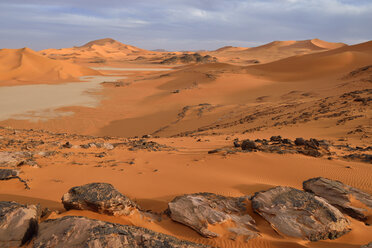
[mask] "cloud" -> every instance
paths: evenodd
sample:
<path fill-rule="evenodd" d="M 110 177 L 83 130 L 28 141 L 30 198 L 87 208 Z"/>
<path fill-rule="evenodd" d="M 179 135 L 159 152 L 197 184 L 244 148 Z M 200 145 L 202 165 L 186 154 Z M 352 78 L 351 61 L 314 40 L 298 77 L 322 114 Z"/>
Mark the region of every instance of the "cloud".
<path fill-rule="evenodd" d="M 0 5 L 0 34 L 7 34 L 0 37 L 0 47 L 12 47 L 24 44 L 36 49 L 54 46 L 67 47 L 84 43 L 90 40 L 106 37 L 113 37 L 125 43 L 129 43 L 149 49 L 159 48 L 174 49 L 214 49 L 224 45 L 246 46 L 250 44 L 260 44 L 274 40 L 294 40 L 316 38 L 324 39 L 329 41 L 356 42 L 369 40 L 372 36 L 372 30 L 369 26 L 372 21 L 372 2 L 368 0 L 217 0 L 109 0 L 52 0 L 1 0 Z"/>

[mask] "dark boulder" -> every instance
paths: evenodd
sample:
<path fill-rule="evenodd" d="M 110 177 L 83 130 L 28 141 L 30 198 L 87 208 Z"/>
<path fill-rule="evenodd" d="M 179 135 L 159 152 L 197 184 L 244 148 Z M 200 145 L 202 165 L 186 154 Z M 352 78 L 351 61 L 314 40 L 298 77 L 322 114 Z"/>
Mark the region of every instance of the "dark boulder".
<path fill-rule="evenodd" d="M 246 140 L 242 141 L 241 145 L 241 149 L 244 150 L 253 150 L 258 148 L 257 144 L 253 141 L 249 140 Z"/>
<path fill-rule="evenodd" d="M 305 140 L 302 138 L 296 138 L 295 141 L 295 145 L 300 146 L 304 146 L 305 144 Z"/>
<path fill-rule="evenodd" d="M 281 142 L 282 141 L 282 137 L 280 136 L 272 136 L 270 139 L 270 141 L 275 142 Z"/>
<path fill-rule="evenodd" d="M 108 214 L 111 215 L 128 215 L 139 208 L 138 205 L 115 189 L 111 184 L 105 183 L 91 183 L 84 185 L 71 188 L 68 193 L 64 194 L 62 198 L 62 202 L 66 210 L 74 209 L 83 210 L 90 210 L 95 212 Z"/>

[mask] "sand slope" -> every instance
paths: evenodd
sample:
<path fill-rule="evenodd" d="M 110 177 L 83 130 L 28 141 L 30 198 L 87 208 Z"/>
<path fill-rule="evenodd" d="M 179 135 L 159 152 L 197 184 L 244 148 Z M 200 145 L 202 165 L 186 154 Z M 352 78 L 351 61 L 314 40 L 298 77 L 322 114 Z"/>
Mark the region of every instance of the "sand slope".
<path fill-rule="evenodd" d="M 296 55 L 307 54 L 329 50 L 347 46 L 346 44 L 342 43 L 336 43 L 328 42 L 317 39 L 311 39 L 313 40 L 291 41 L 275 41 L 261 46 L 249 48 L 233 47 L 224 47 L 216 50 L 211 53 L 214 56 L 218 57 L 220 61 L 225 62 L 246 63 L 250 63 L 256 62 L 265 63 L 285 58 Z"/>
<path fill-rule="evenodd" d="M 10 80 L 33 81 L 48 81 L 69 80 L 76 79 L 81 76 L 88 75 L 99 75 L 98 72 L 89 68 L 63 61 L 56 61 L 42 56 L 31 49 L 27 48 L 20 49 L 0 49 L 0 80 Z"/>

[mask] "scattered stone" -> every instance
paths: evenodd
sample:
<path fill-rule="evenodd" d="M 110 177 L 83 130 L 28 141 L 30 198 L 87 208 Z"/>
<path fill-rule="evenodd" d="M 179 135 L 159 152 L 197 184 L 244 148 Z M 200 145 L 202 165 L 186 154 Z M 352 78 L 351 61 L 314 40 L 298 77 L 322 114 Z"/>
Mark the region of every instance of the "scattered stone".
<path fill-rule="evenodd" d="M 13 202 L 0 201 L 0 247 L 15 247 L 20 246 L 26 244 L 37 234 L 38 228 L 39 210 L 39 206 L 33 205 L 23 205 Z"/>
<path fill-rule="evenodd" d="M 347 160 L 359 161 L 361 162 L 372 163 L 372 155 L 370 154 L 362 154 L 355 153 L 351 154 L 345 155 L 342 157 Z"/>
<path fill-rule="evenodd" d="M 62 198 L 62 202 L 66 210 L 74 209 L 83 210 L 90 210 L 95 212 L 107 214 L 112 215 L 128 215 L 139 208 L 139 206 L 127 197 L 122 194 L 115 189 L 111 184 L 105 183 L 91 183 L 85 185 L 74 187 L 69 190 L 68 193 L 64 194 Z"/>
<path fill-rule="evenodd" d="M 303 182 L 303 189 L 327 200 L 331 204 L 342 210 L 342 211 L 350 216 L 359 220 L 366 221 L 370 215 L 372 218 L 372 196 L 356 188 L 346 185 L 339 181 L 331 180 L 326 178 L 320 177 L 315 178 Z"/>
<path fill-rule="evenodd" d="M 242 150 L 253 150 L 258 148 L 257 144 L 253 141 L 249 140 L 243 140 L 241 146 Z"/>
<path fill-rule="evenodd" d="M 270 141 L 281 142 L 282 141 L 282 137 L 280 136 L 272 136 L 270 139 Z"/>
<path fill-rule="evenodd" d="M 252 209 L 263 217 L 277 230 L 286 235 L 306 239 L 312 241 L 337 238 L 350 231 L 350 223 L 339 210 L 328 203 L 325 200 L 310 193 L 301 191 L 295 188 L 279 186 L 268 190 L 256 193 L 252 199 Z"/>
<path fill-rule="evenodd" d="M 209 247 L 187 241 L 183 241 L 171 236 L 159 233 L 140 227 L 132 226 L 128 226 L 95 220 L 82 217 L 67 216 L 62 218 L 47 220 L 40 224 L 39 233 L 33 244 L 33 248 L 47 248 L 51 247 L 60 248 L 66 247 L 75 248 L 85 247 L 89 248 L 108 247 L 121 247 L 154 248 L 164 248 L 168 247 L 181 248 L 186 248 Z"/>
<path fill-rule="evenodd" d="M 213 237 L 220 236 L 209 228 L 209 225 L 220 224 L 227 221 L 233 222 L 236 228 L 228 231 L 238 234 L 244 234 L 248 240 L 257 237 L 258 235 L 253 218 L 247 213 L 247 209 L 246 202 L 249 200 L 248 197 L 226 197 L 210 193 L 197 193 L 186 195 L 178 196 L 169 203 L 168 204 L 168 212 L 172 220 L 187 225 L 195 230 L 205 237 Z"/>
<path fill-rule="evenodd" d="M 284 139 L 282 139 L 282 143 L 284 144 L 288 144 L 292 145 L 293 144 L 291 140 L 286 138 Z"/>
<path fill-rule="evenodd" d="M 309 156 L 316 157 L 321 157 L 322 155 L 318 150 L 312 149 L 307 149 L 305 150 L 300 150 L 299 153 Z"/>
<path fill-rule="evenodd" d="M 70 142 L 66 142 L 66 143 L 62 145 L 62 148 L 68 148 L 68 149 L 73 147 L 73 146 Z"/>
<path fill-rule="evenodd" d="M 234 147 L 236 147 L 236 148 L 241 146 L 242 145 L 238 142 L 240 141 L 234 141 L 233 145 L 234 143 Z"/>
<path fill-rule="evenodd" d="M 366 245 L 361 246 L 361 248 L 372 248 L 372 242 Z"/>
<path fill-rule="evenodd" d="M 144 139 L 141 139 L 137 140 L 132 140 L 126 145 L 129 145 L 130 148 L 128 149 L 131 151 L 142 150 L 140 149 L 151 151 L 171 151 L 175 150 L 174 148 L 151 141 L 147 141 Z M 115 147 L 115 144 L 114 145 Z"/>
<path fill-rule="evenodd" d="M 224 151 L 223 149 L 216 149 L 208 151 L 208 154 L 220 153 Z"/>

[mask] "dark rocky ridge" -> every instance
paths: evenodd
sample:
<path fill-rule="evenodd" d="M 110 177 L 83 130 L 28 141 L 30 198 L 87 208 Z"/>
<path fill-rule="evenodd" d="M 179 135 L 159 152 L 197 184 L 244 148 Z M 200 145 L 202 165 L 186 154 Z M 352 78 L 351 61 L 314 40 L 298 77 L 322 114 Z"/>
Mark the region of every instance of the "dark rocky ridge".
<path fill-rule="evenodd" d="M 218 61 L 218 59 L 209 55 L 207 55 L 203 56 L 198 53 L 193 53 L 195 54 L 185 54 L 178 56 L 173 56 L 164 60 L 159 63 L 162 64 L 173 64 L 182 63 L 186 64 L 191 63 L 214 63 Z"/>

